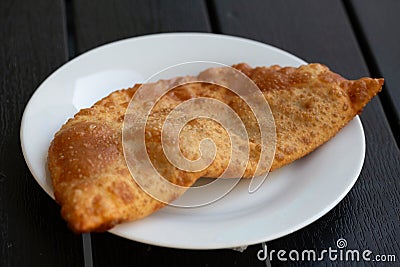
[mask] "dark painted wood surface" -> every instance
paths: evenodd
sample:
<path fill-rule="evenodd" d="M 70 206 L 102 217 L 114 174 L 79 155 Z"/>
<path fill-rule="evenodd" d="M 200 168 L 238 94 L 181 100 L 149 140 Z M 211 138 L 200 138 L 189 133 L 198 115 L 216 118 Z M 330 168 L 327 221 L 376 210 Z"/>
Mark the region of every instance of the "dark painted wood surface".
<path fill-rule="evenodd" d="M 83 261 L 81 236 L 73 234 L 66 228 L 66 224 L 60 217 L 59 207 L 39 186 L 30 173 L 23 159 L 19 138 L 20 121 L 25 105 L 34 91 L 47 76 L 66 61 L 66 46 L 63 1 L 36 1 L 7 1 L 0 1 L 0 266 L 77 266 Z"/>
<path fill-rule="evenodd" d="M 396 36 L 383 35 L 388 43 L 378 46 L 373 37 L 378 26 L 371 26 L 371 21 L 364 13 L 373 12 L 374 7 L 368 6 L 357 9 L 361 1 L 353 1 L 351 5 L 336 1 L 311 1 L 306 5 L 300 1 L 244 0 L 231 1 L 225 0 L 206 1 L 166 0 L 136 1 L 120 0 L 106 1 L 68 0 L 68 13 L 64 7 L 63 1 L 1 1 L 0 7 L 0 169 L 0 266 L 78 266 L 83 264 L 81 236 L 71 234 L 59 216 L 59 208 L 40 188 L 31 176 L 23 160 L 19 145 L 19 124 L 23 109 L 34 90 L 45 77 L 66 61 L 68 44 L 71 57 L 107 42 L 150 33 L 177 31 L 193 31 L 214 32 L 246 37 L 277 46 L 297 55 L 310 62 L 321 62 L 349 78 L 382 74 L 387 80 L 387 98 L 383 97 L 386 114 L 378 97 L 365 110 L 361 117 L 365 130 L 367 150 L 364 168 L 357 183 L 341 203 L 330 212 L 311 225 L 290 235 L 267 243 L 269 249 L 315 249 L 320 251 L 329 247 L 335 248 L 337 239 L 346 238 L 349 248 L 364 250 L 368 248 L 375 253 L 400 255 L 399 246 L 400 235 L 399 206 L 400 153 L 385 115 L 391 115 L 385 104 L 395 103 L 399 81 L 396 75 L 396 62 L 388 60 L 385 48 L 395 49 Z M 92 235 L 93 256 L 94 266 L 151 266 L 155 265 L 180 266 L 266 266 L 256 258 L 261 245 L 252 245 L 243 253 L 227 250 L 195 251 L 171 249 L 147 245 L 105 233 Z M 69 44 L 66 39 L 66 13 L 69 20 Z M 332 264 L 327 259 L 318 265 Z M 310 264 L 291 262 L 293 266 Z M 273 267 L 283 264 L 273 260 Z M 361 30 L 365 36 L 365 41 L 360 34 Z M 375 61 L 369 60 L 372 54 Z"/>
<path fill-rule="evenodd" d="M 395 135 L 398 144 L 400 144 L 400 23 L 399 19 L 400 9 L 400 1 L 395 0 L 375 1 L 352 0 L 348 2 L 348 6 L 354 16 L 353 25 L 357 32 L 362 43 L 368 65 L 372 73 L 385 77 L 385 88 L 380 96 L 388 118 L 392 125 L 392 129 Z"/>
<path fill-rule="evenodd" d="M 207 12 L 205 2 L 200 0 L 183 1 L 181 0 L 150 0 L 145 2 L 141 0 L 100 0 L 95 2 L 88 0 L 73 0 L 73 16 L 77 53 L 79 54 L 91 48 L 113 41 L 125 38 L 154 33 L 177 31 L 210 31 L 211 29 L 207 19 Z"/>

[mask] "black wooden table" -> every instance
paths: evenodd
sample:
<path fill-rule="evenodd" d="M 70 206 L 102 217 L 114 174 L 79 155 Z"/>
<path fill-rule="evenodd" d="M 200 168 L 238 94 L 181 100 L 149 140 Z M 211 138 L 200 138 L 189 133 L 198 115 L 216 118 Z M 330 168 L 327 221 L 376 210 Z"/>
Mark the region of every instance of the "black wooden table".
<path fill-rule="evenodd" d="M 156 265 L 179 266 L 264 266 L 269 263 L 257 260 L 257 254 L 262 245 L 252 245 L 243 253 L 230 250 L 194 251 L 158 247 L 127 240 L 108 233 L 84 235 L 74 235 L 66 226 L 60 215 L 58 205 L 46 195 L 30 174 L 22 155 L 19 138 L 20 119 L 27 101 L 41 82 L 56 69 L 70 59 L 94 47 L 123 38 L 161 32 L 187 31 L 196 32 L 211 32 L 245 37 L 280 47 L 310 62 L 324 63 L 348 78 L 358 78 L 362 76 L 384 77 L 386 81 L 382 93 L 368 105 L 361 117 L 365 131 L 367 148 L 365 163 L 358 181 L 350 192 L 332 211 L 305 228 L 287 236 L 267 243 L 269 249 L 279 250 L 306 249 L 322 250 L 335 245 L 338 238 L 346 238 L 349 248 L 368 249 L 377 254 L 396 255 L 396 262 L 390 262 L 388 266 L 400 265 L 400 151 L 400 15 L 400 0 L 355 0 L 347 1 L 315 0 L 311 1 L 235 0 L 100 0 L 96 1 L 84 0 L 1 0 L 0 8 L 0 266 L 91 266 L 145 266 Z M 272 261 L 272 265 L 311 265 L 311 262 L 288 262 Z M 314 265 L 347 264 L 339 261 L 333 262 L 326 259 Z"/>

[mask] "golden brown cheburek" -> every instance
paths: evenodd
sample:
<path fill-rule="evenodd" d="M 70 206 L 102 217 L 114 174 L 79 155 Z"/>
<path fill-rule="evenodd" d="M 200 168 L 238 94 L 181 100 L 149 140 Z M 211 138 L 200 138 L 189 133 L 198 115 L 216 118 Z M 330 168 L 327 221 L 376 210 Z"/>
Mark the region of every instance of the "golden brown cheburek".
<path fill-rule="evenodd" d="M 57 202 L 62 206 L 61 214 L 74 232 L 104 231 L 119 223 L 138 219 L 147 216 L 166 205 L 145 193 L 132 178 L 126 164 L 122 146 L 122 125 L 129 102 L 140 85 L 131 88 L 114 92 L 87 109 L 82 109 L 57 132 L 50 146 L 48 156 L 48 165 Z M 276 123 L 276 151 L 271 170 L 277 169 L 306 155 L 330 139 L 356 115 L 360 113 L 365 105 L 381 90 L 383 79 L 364 78 L 353 81 L 347 80 L 320 64 L 310 64 L 297 68 L 276 66 L 252 68 L 244 63 L 233 66 L 255 82 L 270 105 Z M 225 130 L 217 123 L 204 119 L 193 120 L 181 131 L 179 141 L 184 155 L 191 159 L 199 158 L 198 143 L 206 137 L 212 138 L 218 149 L 214 161 L 208 168 L 198 172 L 186 172 L 172 166 L 164 155 L 161 145 L 160 128 L 168 113 L 182 101 L 200 96 L 216 98 L 226 103 L 238 113 L 246 126 L 249 136 L 250 152 L 249 162 L 245 163 L 246 167 L 243 177 L 253 177 L 258 162 L 260 133 L 248 108 L 236 95 L 220 86 L 199 82 L 188 85 L 182 85 L 170 92 L 155 106 L 146 127 L 146 145 L 148 154 L 154 165 L 170 182 L 184 186 L 190 186 L 200 177 L 219 177 L 228 164 L 230 147 L 229 137 Z M 173 202 L 183 191 L 178 194 L 170 191 L 169 199 Z"/>

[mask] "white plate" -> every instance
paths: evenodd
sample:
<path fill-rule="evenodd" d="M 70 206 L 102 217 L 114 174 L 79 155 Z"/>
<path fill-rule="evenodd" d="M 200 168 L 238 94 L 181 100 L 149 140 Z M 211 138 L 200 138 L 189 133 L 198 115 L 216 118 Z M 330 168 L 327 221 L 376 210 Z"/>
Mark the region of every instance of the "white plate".
<path fill-rule="evenodd" d="M 126 238 L 146 243 L 175 248 L 204 249 L 226 248 L 249 245 L 278 238 L 293 232 L 315 221 L 334 207 L 349 191 L 357 179 L 363 164 L 365 152 L 365 141 L 361 120 L 357 117 L 334 138 L 308 156 L 270 174 L 259 190 L 252 194 L 248 194 L 248 181 L 244 180 L 227 196 L 213 204 L 203 207 L 190 209 L 167 207 L 142 220 L 117 226 L 109 232 Z M 306 62 L 288 53 L 268 45 L 246 39 L 221 35 L 198 33 L 171 33 L 145 36 L 115 42 L 92 50 L 78 57 L 61 67 L 42 83 L 30 100 L 25 110 L 21 125 L 21 142 L 24 155 L 30 170 L 37 181 L 48 194 L 54 198 L 52 187 L 46 169 L 47 149 L 54 134 L 67 119 L 71 117 L 81 108 L 90 106 L 98 99 L 119 88 L 129 87 L 138 82 L 142 82 L 155 73 L 169 66 L 189 61 L 213 61 L 229 65 L 240 62 L 246 62 L 253 66 L 279 64 L 285 66 L 298 66 Z"/>

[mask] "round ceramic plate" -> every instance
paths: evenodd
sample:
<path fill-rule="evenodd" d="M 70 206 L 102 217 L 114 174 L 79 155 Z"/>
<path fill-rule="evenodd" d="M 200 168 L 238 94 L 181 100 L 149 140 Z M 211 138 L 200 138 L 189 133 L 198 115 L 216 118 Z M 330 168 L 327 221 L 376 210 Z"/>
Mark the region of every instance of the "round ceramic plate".
<path fill-rule="evenodd" d="M 139 221 L 122 224 L 114 228 L 110 232 L 129 239 L 151 244 L 169 247 L 195 249 L 211 249 L 244 246 L 278 238 L 293 232 L 315 221 L 334 207 L 349 191 L 357 179 L 363 164 L 365 152 L 365 140 L 361 120 L 357 117 L 330 141 L 306 157 L 270 174 L 259 190 L 252 194 L 248 193 L 248 180 L 242 180 L 227 196 L 212 204 L 196 208 L 187 208 L 167 207 Z M 152 75 L 165 68 L 188 61 L 211 61 L 230 65 L 241 62 L 245 62 L 253 66 L 266 66 L 274 64 L 285 66 L 298 66 L 306 62 L 286 52 L 271 46 L 242 38 L 221 35 L 198 33 L 171 33 L 145 36 L 118 41 L 92 50 L 67 63 L 56 71 L 41 84 L 28 103 L 23 116 L 21 126 L 21 144 L 26 161 L 35 179 L 50 196 L 54 197 L 46 166 L 47 150 L 54 135 L 64 122 L 82 108 L 89 107 L 97 100 L 117 89 L 129 87 L 136 83 L 144 81 Z M 175 75 L 195 74 L 200 71 L 195 69 L 190 73 L 176 73 Z"/>

